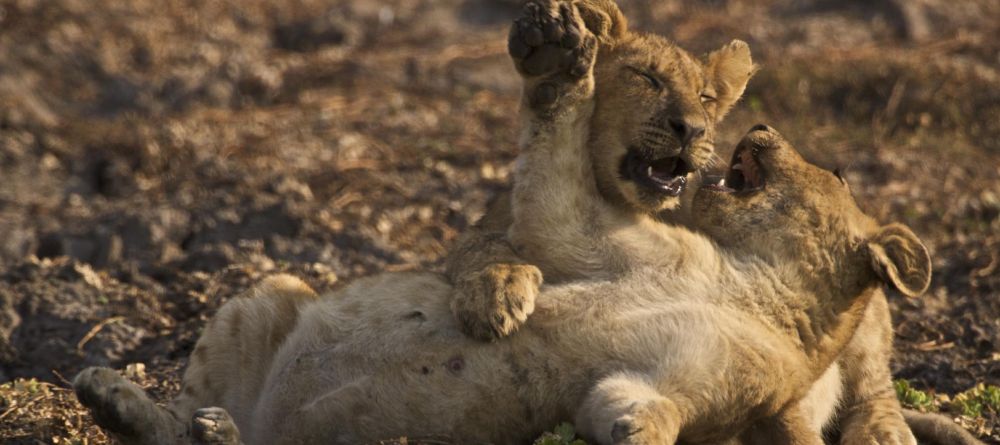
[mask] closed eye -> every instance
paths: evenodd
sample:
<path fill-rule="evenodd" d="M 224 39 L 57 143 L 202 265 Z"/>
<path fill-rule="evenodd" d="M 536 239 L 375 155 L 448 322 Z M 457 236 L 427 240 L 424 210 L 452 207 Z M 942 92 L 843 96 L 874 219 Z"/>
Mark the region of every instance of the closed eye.
<path fill-rule="evenodd" d="M 658 91 L 663 89 L 663 85 L 662 81 L 653 74 L 644 70 L 638 68 L 632 67 L 628 68 L 637 75 L 641 77 L 653 88 Z"/>

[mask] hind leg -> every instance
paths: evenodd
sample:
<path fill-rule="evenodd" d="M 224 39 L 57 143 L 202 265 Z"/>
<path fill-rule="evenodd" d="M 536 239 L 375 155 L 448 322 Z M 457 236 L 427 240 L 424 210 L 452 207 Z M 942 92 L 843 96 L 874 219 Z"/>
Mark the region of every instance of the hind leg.
<path fill-rule="evenodd" d="M 741 435 L 741 445 L 767 445 L 776 444 L 801 445 L 824 445 L 821 433 L 815 430 L 812 424 L 812 420 L 807 415 L 808 411 L 796 404 L 785 409 L 778 415 L 769 417 L 756 422 Z"/>
<path fill-rule="evenodd" d="M 191 437 L 193 445 L 241 445 L 239 431 L 233 419 L 224 409 L 216 407 L 201 408 L 195 412 L 192 418 L 191 429 Z"/>
<path fill-rule="evenodd" d="M 150 399 L 142 388 L 129 381 L 112 369 L 91 367 L 80 372 L 74 380 L 73 384 L 78 400 L 89 409 L 96 423 L 114 436 L 122 443 L 141 445 L 157 445 L 182 443 L 186 433 L 184 425 L 167 411 L 157 405 Z"/>
<path fill-rule="evenodd" d="M 889 363 L 892 352 L 892 328 L 887 301 L 883 295 L 873 299 L 867 307 L 865 315 L 852 340 L 846 347 L 839 360 L 844 373 L 845 403 L 840 413 L 841 445 L 866 445 L 874 443 L 882 445 L 915 445 L 917 442 L 903 417 L 903 413 L 892 385 Z"/>
<path fill-rule="evenodd" d="M 249 292 L 226 303 L 209 323 L 197 344 L 184 376 L 182 392 L 165 410 L 154 404 L 142 389 L 109 369 L 91 368 L 80 373 L 73 383 L 80 402 L 90 409 L 98 425 L 129 444 L 165 444 L 185 442 L 189 432 L 189 421 L 200 407 L 219 406 L 233 414 L 237 425 L 248 416 L 277 349 L 295 326 L 300 306 L 316 298 L 316 293 L 300 280 L 287 275 L 278 275 L 266 279 Z"/>
<path fill-rule="evenodd" d="M 184 375 L 182 393 L 167 407 L 176 418 L 188 420 L 201 407 L 220 407 L 231 415 L 236 425 L 246 425 L 276 352 L 297 323 L 300 307 L 318 298 L 316 293 L 302 281 L 289 275 L 277 275 L 267 278 L 245 294 L 228 301 L 208 324 L 195 347 Z"/>
<path fill-rule="evenodd" d="M 582 433 L 601 444 L 632 445 L 672 444 L 676 442 L 681 424 L 681 415 L 676 405 L 669 399 L 662 395 L 639 375 L 621 373 L 602 379 L 586 398 L 583 406 L 576 416 L 576 424 Z"/>

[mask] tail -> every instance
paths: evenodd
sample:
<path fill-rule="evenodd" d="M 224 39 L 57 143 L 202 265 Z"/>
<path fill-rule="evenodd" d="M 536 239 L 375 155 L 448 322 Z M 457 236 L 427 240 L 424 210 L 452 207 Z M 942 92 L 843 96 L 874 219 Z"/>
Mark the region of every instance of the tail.
<path fill-rule="evenodd" d="M 938 445 L 983 445 L 983 443 L 966 430 L 943 415 L 930 413 L 924 413 L 904 408 L 903 414 L 906 421 L 913 433 L 921 444 Z"/>

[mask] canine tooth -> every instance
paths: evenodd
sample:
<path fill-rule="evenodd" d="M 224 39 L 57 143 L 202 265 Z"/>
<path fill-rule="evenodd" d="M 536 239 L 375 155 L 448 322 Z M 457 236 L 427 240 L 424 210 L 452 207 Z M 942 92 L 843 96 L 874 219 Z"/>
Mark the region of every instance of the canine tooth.
<path fill-rule="evenodd" d="M 725 179 L 723 178 L 721 179 L 720 179 L 717 185 L 721 187 L 724 187 L 725 185 Z"/>
<path fill-rule="evenodd" d="M 653 168 L 654 167 L 651 166 L 647 167 L 647 176 L 653 176 Z"/>
<path fill-rule="evenodd" d="M 744 168 L 742 164 L 743 163 L 735 163 L 737 164 L 733 164 L 731 168 L 733 170 L 742 171 Z"/>

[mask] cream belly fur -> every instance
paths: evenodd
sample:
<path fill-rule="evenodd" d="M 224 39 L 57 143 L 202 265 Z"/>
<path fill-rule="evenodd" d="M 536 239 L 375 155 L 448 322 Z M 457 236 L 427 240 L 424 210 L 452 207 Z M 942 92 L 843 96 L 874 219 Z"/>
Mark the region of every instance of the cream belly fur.
<path fill-rule="evenodd" d="M 804 354 L 787 354 L 797 346 L 771 328 L 748 319 L 741 311 L 717 306 L 707 297 L 665 303 L 650 295 L 652 291 L 694 296 L 726 292 L 705 282 L 658 283 L 655 274 L 638 273 L 633 287 L 626 282 L 559 286 L 546 289 L 536 314 L 522 333 L 501 344 L 484 344 L 462 336 L 447 307 L 451 287 L 434 274 L 390 274 L 360 281 L 343 291 L 302 306 L 298 324 L 278 351 L 251 418 L 235 419 L 247 443 L 355 443 L 397 436 L 449 436 L 467 442 L 523 443 L 558 421 L 576 418 L 582 430 L 597 438 L 610 436 L 615 419 L 599 419 L 601 410 L 576 412 L 596 383 L 621 372 L 643 377 L 654 388 L 667 383 L 704 386 L 705 403 L 724 407 L 748 404 L 747 394 L 766 396 L 776 388 L 755 386 L 748 380 L 733 388 L 734 375 L 766 369 L 772 375 L 761 382 L 808 380 Z M 748 414 L 723 410 L 728 430 L 713 421 L 696 433 L 718 439 L 737 434 L 751 419 Z M 753 354 L 767 359 L 762 369 L 731 369 L 746 353 L 747 345 L 753 345 Z M 758 408 L 772 414 L 781 408 L 757 399 Z M 585 311 L 578 307 L 581 298 L 593 302 Z M 614 311 L 601 303 L 615 300 Z"/>

